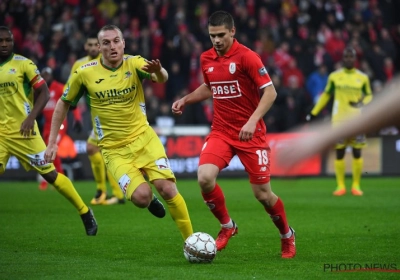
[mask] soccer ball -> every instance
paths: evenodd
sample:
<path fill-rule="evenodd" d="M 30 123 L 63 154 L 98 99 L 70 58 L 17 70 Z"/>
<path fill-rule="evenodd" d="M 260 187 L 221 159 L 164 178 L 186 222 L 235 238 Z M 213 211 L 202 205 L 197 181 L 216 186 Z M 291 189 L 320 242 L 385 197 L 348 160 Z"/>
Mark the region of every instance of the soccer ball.
<path fill-rule="evenodd" d="M 185 240 L 183 250 L 185 258 L 191 263 L 211 263 L 215 257 L 217 250 L 215 241 L 212 236 L 206 233 L 202 232 L 196 232 L 191 235 Z"/>

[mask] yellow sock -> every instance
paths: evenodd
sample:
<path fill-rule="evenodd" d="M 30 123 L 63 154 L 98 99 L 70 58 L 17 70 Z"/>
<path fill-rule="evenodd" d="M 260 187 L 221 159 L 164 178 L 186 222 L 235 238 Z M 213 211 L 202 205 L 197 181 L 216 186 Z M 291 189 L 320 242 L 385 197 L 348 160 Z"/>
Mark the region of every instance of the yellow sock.
<path fill-rule="evenodd" d="M 182 196 L 178 193 L 175 197 L 169 200 L 166 200 L 166 203 L 172 218 L 176 224 L 184 240 L 188 237 L 193 233 L 193 230 L 191 222 L 185 201 Z"/>
<path fill-rule="evenodd" d="M 360 182 L 362 173 L 363 165 L 363 158 L 359 158 L 357 159 L 353 158 L 352 163 L 352 175 L 353 179 L 352 188 L 355 189 L 359 190 L 360 188 Z"/>
<path fill-rule="evenodd" d="M 345 187 L 345 163 L 344 159 L 338 160 L 336 159 L 334 163 L 335 172 L 337 184 L 337 188 L 340 189 L 344 189 Z"/>
<path fill-rule="evenodd" d="M 98 152 L 93 155 L 89 155 L 89 159 L 90 161 L 94 179 L 97 185 L 97 189 L 106 192 L 106 178 L 105 165 L 102 157 L 100 152 Z"/>
<path fill-rule="evenodd" d="M 80 196 L 77 192 L 69 178 L 64 175 L 60 173 L 58 173 L 58 175 L 53 185 L 57 190 L 57 191 L 69 200 L 75 207 L 79 212 L 79 214 L 83 214 L 88 212 L 88 208 Z"/>
<path fill-rule="evenodd" d="M 124 195 L 118 184 L 110 172 L 107 169 L 107 177 L 109 182 L 111 186 L 113 195 L 119 199 L 124 199 Z"/>

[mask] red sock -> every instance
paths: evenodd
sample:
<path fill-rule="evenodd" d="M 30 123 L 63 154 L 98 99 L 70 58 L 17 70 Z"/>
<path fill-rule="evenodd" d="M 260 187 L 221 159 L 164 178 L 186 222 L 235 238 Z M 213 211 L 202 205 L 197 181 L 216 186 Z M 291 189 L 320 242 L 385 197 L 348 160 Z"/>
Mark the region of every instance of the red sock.
<path fill-rule="evenodd" d="M 215 217 L 219 220 L 220 224 L 226 224 L 230 222 L 230 217 L 227 210 L 225 202 L 225 198 L 221 188 L 220 187 L 216 182 L 213 192 L 207 193 L 208 194 L 202 193 L 202 194 L 204 201 L 207 205 Z"/>
<path fill-rule="evenodd" d="M 53 163 L 55 167 L 57 172 L 63 174 L 64 174 L 64 172 L 62 168 L 62 165 L 60 157 L 56 156 L 53 162 Z"/>
<path fill-rule="evenodd" d="M 274 206 L 270 208 L 265 207 L 266 212 L 269 214 L 273 222 L 278 229 L 281 235 L 286 234 L 289 232 L 289 227 L 287 221 L 283 203 L 281 199 L 278 196 L 278 199 Z"/>

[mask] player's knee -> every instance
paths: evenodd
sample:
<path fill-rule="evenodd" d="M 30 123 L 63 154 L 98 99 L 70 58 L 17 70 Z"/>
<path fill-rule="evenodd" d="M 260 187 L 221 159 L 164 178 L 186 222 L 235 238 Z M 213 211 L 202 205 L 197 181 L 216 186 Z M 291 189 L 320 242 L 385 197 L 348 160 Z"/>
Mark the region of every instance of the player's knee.
<path fill-rule="evenodd" d="M 211 191 L 214 187 L 216 179 L 216 177 L 218 173 L 212 171 L 207 168 L 202 168 L 202 165 L 198 170 L 198 183 L 200 186 L 203 192 L 207 193 L 207 192 Z"/>
<path fill-rule="evenodd" d="M 54 170 L 50 172 L 45 174 L 41 174 L 44 179 L 49 183 L 52 184 L 55 182 L 58 175 L 57 171 L 55 170 Z"/>
<path fill-rule="evenodd" d="M 166 200 L 174 198 L 177 195 L 178 191 L 175 183 L 173 180 L 163 179 L 157 179 L 159 180 L 155 180 L 152 182 L 160 195 L 161 195 L 162 198 Z"/>
<path fill-rule="evenodd" d="M 152 192 L 150 188 L 147 184 L 142 184 L 132 193 L 131 198 L 132 203 L 136 206 L 140 208 L 147 208 L 150 203 L 153 197 Z"/>

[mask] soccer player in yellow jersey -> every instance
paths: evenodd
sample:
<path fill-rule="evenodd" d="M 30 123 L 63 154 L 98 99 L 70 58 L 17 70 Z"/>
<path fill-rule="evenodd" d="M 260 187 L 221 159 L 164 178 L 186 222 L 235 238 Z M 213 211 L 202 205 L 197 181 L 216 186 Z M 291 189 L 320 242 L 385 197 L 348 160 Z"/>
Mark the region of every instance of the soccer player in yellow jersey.
<path fill-rule="evenodd" d="M 102 56 L 79 67 L 69 80 L 65 92 L 57 104 L 53 117 L 49 143 L 44 157 L 49 161 L 53 160 L 57 152 L 56 138 L 60 125 L 65 117 L 70 105 L 75 105 L 84 94 L 91 109 L 92 122 L 102 155 L 107 168 L 118 183 L 126 198 L 139 208 L 149 207 L 153 201 L 153 193 L 151 187 L 143 177 L 142 172 L 146 174 L 149 180 L 155 187 L 166 203 L 173 220 L 176 224 L 184 239 L 194 232 L 185 201 L 178 191 L 174 174 L 170 167 L 163 145 L 147 120 L 142 80 L 147 79 L 160 83 L 166 82 L 168 78 L 168 73 L 162 66 L 159 60 L 147 60 L 139 56 L 124 55 L 125 42 L 120 29 L 113 25 L 106 25 L 98 33 L 100 49 Z"/>
<path fill-rule="evenodd" d="M 354 67 L 356 57 L 356 53 L 353 48 L 349 47 L 343 51 L 343 67 L 329 75 L 327 85 L 323 93 L 307 118 L 309 120 L 317 116 L 320 111 L 325 107 L 332 96 L 334 99 L 332 111 L 332 122 L 333 126 L 346 121 L 351 117 L 361 113 L 361 107 L 369 103 L 372 99 L 372 93 L 368 76 Z M 363 166 L 362 149 L 366 144 L 366 138 L 365 134 L 361 134 L 354 137 L 343 139 L 337 142 L 335 147 L 336 151 L 336 159 L 334 165 L 337 184 L 337 189 L 332 193 L 336 196 L 341 196 L 346 193 L 345 180 L 345 163 L 344 159 L 346 146 L 351 146 L 353 155 L 352 166 L 352 173 L 353 179 L 351 191 L 354 196 L 361 196 L 363 193 L 360 188 L 360 183 Z"/>
<path fill-rule="evenodd" d="M 124 195 L 120 189 L 117 182 L 113 178 L 107 170 L 107 178 L 111 186 L 113 196 L 107 199 L 106 174 L 106 168 L 97 143 L 97 139 L 93 130 L 87 141 L 86 149 L 90 162 L 97 189 L 96 193 L 90 203 L 93 205 L 102 205 L 121 204 L 125 202 Z M 70 77 L 78 68 L 80 66 L 94 59 L 99 58 L 100 54 L 98 43 L 97 34 L 93 33 L 88 36 L 85 43 L 84 48 L 88 55 L 77 60 L 72 67 Z"/>
<path fill-rule="evenodd" d="M 5 172 L 7 162 L 11 155 L 16 156 L 26 170 L 36 170 L 46 181 L 54 186 L 56 190 L 70 201 L 78 211 L 84 224 L 87 235 L 96 235 L 97 231 L 97 224 L 92 212 L 85 204 L 75 189 L 72 183 L 67 177 L 62 174 L 57 172 L 53 164 L 45 160 L 44 156 L 46 147 L 44 142 L 39 132 L 37 124 L 35 120 L 38 114 L 42 111 L 50 97 L 49 90 L 46 83 L 41 77 L 36 65 L 30 60 L 20 55 L 13 53 L 13 49 L 14 41 L 12 32 L 6 26 L 0 26 L 0 174 Z M 36 95 L 36 102 L 33 101 Z"/>

